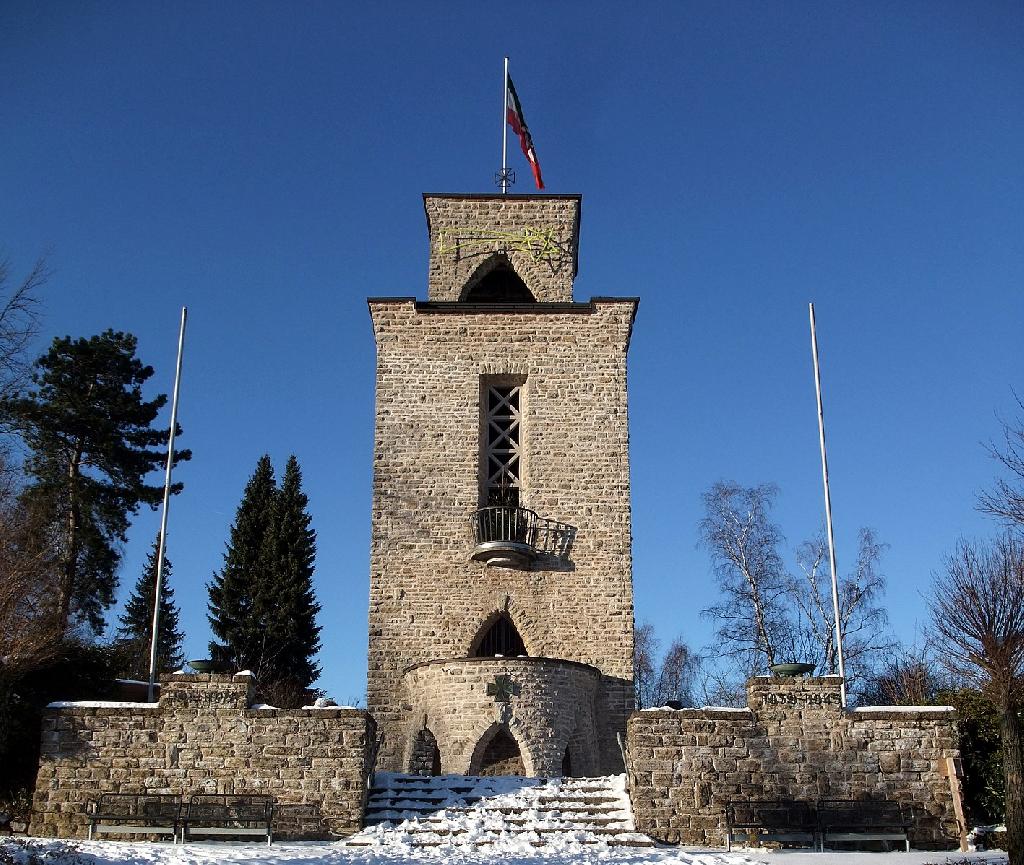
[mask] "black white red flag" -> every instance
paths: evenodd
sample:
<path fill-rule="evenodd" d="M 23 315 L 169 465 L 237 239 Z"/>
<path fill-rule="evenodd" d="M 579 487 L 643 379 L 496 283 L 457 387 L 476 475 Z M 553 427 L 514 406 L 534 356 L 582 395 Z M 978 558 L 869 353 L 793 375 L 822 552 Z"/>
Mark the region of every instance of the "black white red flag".
<path fill-rule="evenodd" d="M 507 122 L 519 137 L 522 151 L 529 161 L 537 188 L 542 191 L 545 187 L 542 178 L 540 166 L 529 130 L 524 118 L 520 102 L 510 76 L 507 80 L 506 105 L 506 112 Z"/>

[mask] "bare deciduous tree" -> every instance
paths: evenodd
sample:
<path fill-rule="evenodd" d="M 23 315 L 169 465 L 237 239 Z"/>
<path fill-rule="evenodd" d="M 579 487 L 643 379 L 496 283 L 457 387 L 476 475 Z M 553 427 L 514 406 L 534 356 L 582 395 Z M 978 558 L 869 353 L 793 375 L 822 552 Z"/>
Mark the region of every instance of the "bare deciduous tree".
<path fill-rule="evenodd" d="M 982 492 L 979 496 L 978 506 L 981 511 L 995 516 L 1009 523 L 1024 527 L 1024 402 L 1019 395 L 1015 398 L 1023 414 L 1013 422 L 1003 420 L 1003 440 L 1001 444 L 990 442 L 988 449 L 990 455 L 1002 465 L 1011 477 L 996 479 L 994 488 Z"/>
<path fill-rule="evenodd" d="M 703 612 L 719 623 L 718 634 L 723 654 L 739 662 L 747 674 L 761 671 L 764 661 L 769 666 L 779 662 L 779 647 L 789 639 L 785 602 L 787 580 L 778 548 L 783 539 L 781 532 L 768 516 L 778 489 L 775 485 L 768 484 L 747 488 L 732 482 L 718 482 L 702 496 L 707 514 L 700 524 L 701 541 L 710 553 L 724 600 Z"/>
<path fill-rule="evenodd" d="M 880 569 L 880 559 L 887 545 L 879 541 L 871 528 L 861 528 L 855 565 L 852 571 L 839 579 L 839 604 L 845 672 L 849 690 L 855 690 L 880 654 L 891 650 L 894 645 L 887 628 L 887 614 L 877 603 L 885 588 L 885 579 Z M 803 543 L 795 553 L 801 574 L 789 576 L 789 595 L 798 616 L 793 630 L 795 654 L 815 664 L 820 673 L 830 673 L 837 669 L 835 622 L 827 541 L 824 531 L 820 531 L 815 537 Z"/>
<path fill-rule="evenodd" d="M 1003 752 L 1006 805 L 1007 846 L 1011 863 L 1024 862 L 1024 733 L 1019 715 L 1024 705 L 1024 538 L 1010 533 L 983 545 L 961 542 L 946 562 L 945 572 L 936 578 L 929 603 L 938 647 L 951 672 L 982 689 L 999 711 Z"/>
<path fill-rule="evenodd" d="M 8 284 L 11 277 L 11 267 L 9 261 L 0 259 L 0 398 L 8 395 L 25 381 L 29 368 L 26 358 L 27 349 L 38 332 L 39 314 L 38 290 L 46 280 L 48 273 L 44 261 L 40 259 L 25 278 L 9 289 Z"/>
<path fill-rule="evenodd" d="M 860 704 L 865 705 L 906 706 L 919 706 L 929 704 L 941 689 L 954 685 L 950 679 L 942 676 L 928 642 L 921 646 L 906 647 L 894 646 L 880 662 L 860 692 Z"/>
<path fill-rule="evenodd" d="M 832 598 L 827 542 L 823 530 L 796 550 L 799 573 L 788 573 L 779 550 L 784 539 L 781 529 L 769 518 L 778 487 L 768 484 L 747 488 L 731 482 L 718 482 L 704 496 L 706 515 L 700 526 L 700 538 L 711 555 L 723 600 L 703 612 L 718 623 L 716 654 L 734 668 L 726 674 L 742 678 L 763 673 L 775 663 L 794 661 L 813 662 L 821 675 L 837 671 L 834 608 Z M 848 688 L 855 689 L 878 654 L 892 647 L 885 611 L 877 604 L 886 584 L 879 563 L 886 545 L 880 542 L 872 530 L 861 529 L 855 565 L 839 584 L 840 614 Z M 717 693 L 734 694 L 738 688 L 712 676 L 705 684 Z"/>
<path fill-rule="evenodd" d="M 19 501 L 13 474 L 5 470 L 4 461 L 0 458 L 0 588 L 0 689 L 17 681 L 20 676 L 53 658 L 59 650 L 62 633 L 56 604 L 58 575 L 54 553 L 45 522 Z"/>
<path fill-rule="evenodd" d="M 659 663 L 658 656 L 661 642 L 655 634 L 653 626 L 648 622 L 635 627 L 634 652 L 634 681 L 637 708 L 662 706 L 674 701 L 686 706 L 693 704 L 693 682 L 699 660 L 679 636 L 673 641 Z"/>
<path fill-rule="evenodd" d="M 655 659 L 658 651 L 659 641 L 655 635 L 653 627 L 650 623 L 644 623 L 634 628 L 634 689 L 637 708 L 643 708 L 651 705 L 655 680 Z"/>
<path fill-rule="evenodd" d="M 698 660 L 681 638 L 676 638 L 670 645 L 661 662 L 657 677 L 653 705 L 666 705 L 673 701 L 687 707 L 694 704 L 693 692 L 693 682 Z"/>

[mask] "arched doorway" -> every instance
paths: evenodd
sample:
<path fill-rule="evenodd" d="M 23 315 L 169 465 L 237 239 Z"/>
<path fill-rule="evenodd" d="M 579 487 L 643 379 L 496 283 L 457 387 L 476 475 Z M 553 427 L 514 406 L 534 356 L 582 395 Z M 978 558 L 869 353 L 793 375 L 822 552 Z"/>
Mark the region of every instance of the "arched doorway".
<path fill-rule="evenodd" d="M 518 742 L 504 725 L 492 727 L 482 738 L 475 749 L 471 774 L 486 776 L 521 776 L 527 774 Z"/>
<path fill-rule="evenodd" d="M 409 763 L 409 773 L 427 776 L 437 776 L 441 774 L 441 762 L 439 749 L 435 737 L 431 731 L 425 727 L 416 734 L 413 741 Z"/>

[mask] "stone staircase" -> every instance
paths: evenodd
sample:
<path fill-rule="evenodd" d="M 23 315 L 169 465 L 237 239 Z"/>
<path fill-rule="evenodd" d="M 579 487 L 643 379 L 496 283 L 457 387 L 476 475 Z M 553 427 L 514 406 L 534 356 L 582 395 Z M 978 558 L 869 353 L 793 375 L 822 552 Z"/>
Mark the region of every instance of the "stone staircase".
<path fill-rule="evenodd" d="M 386 846 L 437 847 L 445 845 L 483 847 L 499 844 L 506 846 L 565 847 L 580 845 L 654 846 L 649 837 L 635 832 L 624 776 L 546 779 L 514 777 L 440 776 L 434 777 L 378 772 L 368 798 L 365 820 L 366 828 L 343 842 L 352 847 Z"/>

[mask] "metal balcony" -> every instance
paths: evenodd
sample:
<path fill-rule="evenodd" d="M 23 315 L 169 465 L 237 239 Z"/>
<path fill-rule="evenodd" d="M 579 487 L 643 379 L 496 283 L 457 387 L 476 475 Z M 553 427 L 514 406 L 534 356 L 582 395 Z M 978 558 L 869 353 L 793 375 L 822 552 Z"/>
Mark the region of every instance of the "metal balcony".
<path fill-rule="evenodd" d="M 487 506 L 477 511 L 472 517 L 476 543 L 472 558 L 492 566 L 518 568 L 526 568 L 541 554 L 562 558 L 566 558 L 576 530 L 571 526 L 539 517 L 534 511 L 521 507 L 509 505 Z"/>

